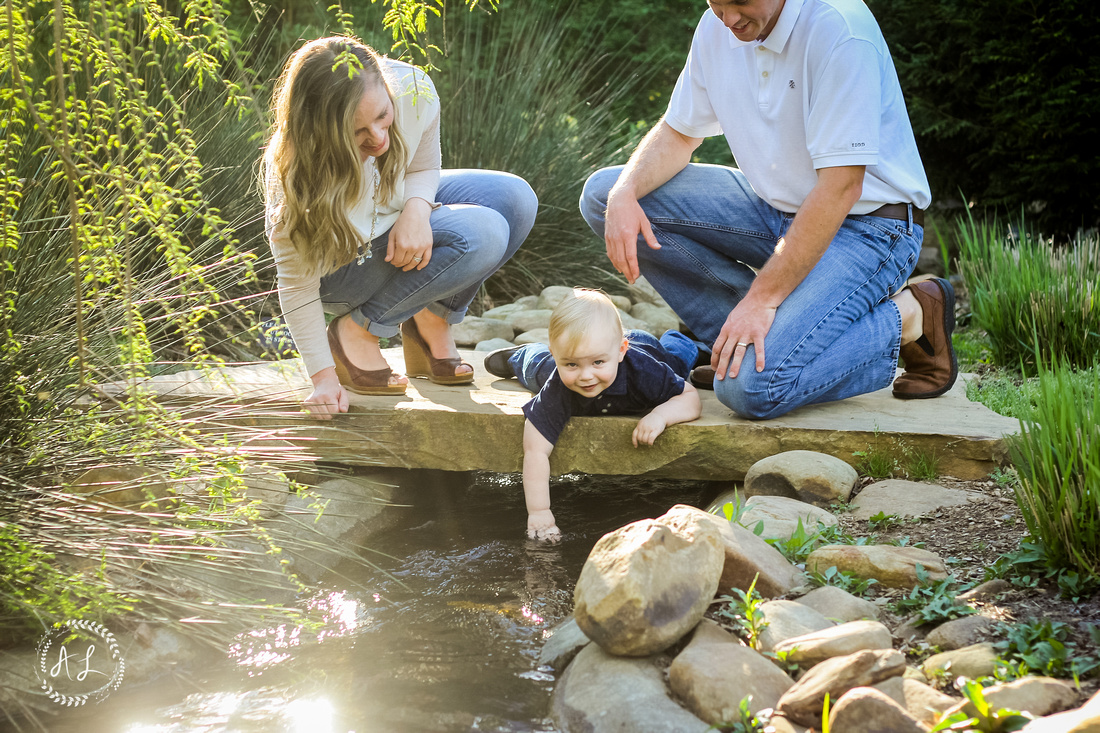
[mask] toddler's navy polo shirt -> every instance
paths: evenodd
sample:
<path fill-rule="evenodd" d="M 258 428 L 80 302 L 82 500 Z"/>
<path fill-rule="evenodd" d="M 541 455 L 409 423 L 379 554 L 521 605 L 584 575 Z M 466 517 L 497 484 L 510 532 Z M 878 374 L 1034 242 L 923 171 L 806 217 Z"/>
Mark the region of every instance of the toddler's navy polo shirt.
<path fill-rule="evenodd" d="M 589 416 L 646 414 L 655 407 L 684 392 L 684 381 L 666 364 L 658 360 L 646 350 L 632 343 L 619 367 L 616 378 L 606 390 L 594 397 L 586 397 L 565 388 L 556 369 L 538 394 L 523 407 L 524 415 L 551 444 L 555 444 L 570 418 L 574 416 Z"/>

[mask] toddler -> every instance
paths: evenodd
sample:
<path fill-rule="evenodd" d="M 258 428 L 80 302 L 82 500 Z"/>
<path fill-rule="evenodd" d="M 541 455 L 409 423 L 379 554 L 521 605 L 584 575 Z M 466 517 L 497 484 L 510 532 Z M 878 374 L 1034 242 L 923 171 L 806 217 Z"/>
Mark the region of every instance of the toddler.
<path fill-rule="evenodd" d="M 678 331 L 667 331 L 659 340 L 641 330 L 624 333 L 617 308 L 604 293 L 577 287 L 552 313 L 549 329 L 550 346 L 532 344 L 493 351 L 484 360 L 488 372 L 502 378 L 517 377 L 524 387 L 538 394 L 523 407 L 526 419 L 523 440 L 523 483 L 528 515 L 527 533 L 530 538 L 555 540 L 561 537 L 549 505 L 549 456 L 571 416 L 643 415 L 631 436 L 635 447 L 642 443 L 651 445 L 667 426 L 696 419 L 702 411 L 697 390 L 685 380 L 699 355 L 696 344 Z"/>

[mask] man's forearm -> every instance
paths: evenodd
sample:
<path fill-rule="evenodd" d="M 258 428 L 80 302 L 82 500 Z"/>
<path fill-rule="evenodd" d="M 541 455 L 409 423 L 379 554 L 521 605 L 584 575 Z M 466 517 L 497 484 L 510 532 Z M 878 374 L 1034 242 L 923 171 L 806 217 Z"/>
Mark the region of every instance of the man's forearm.
<path fill-rule="evenodd" d="M 647 134 L 631 156 L 617 182 L 609 194 L 609 203 L 618 194 L 627 194 L 635 199 L 639 199 L 661 186 L 683 169 L 690 163 L 692 154 L 702 139 L 687 137 L 669 126 L 662 118 Z"/>
<path fill-rule="evenodd" d="M 817 264 L 861 194 L 864 166 L 820 169 L 818 182 L 801 206 L 785 236 L 781 239 L 772 256 L 758 274 L 746 298 L 766 307 L 777 308 Z"/>

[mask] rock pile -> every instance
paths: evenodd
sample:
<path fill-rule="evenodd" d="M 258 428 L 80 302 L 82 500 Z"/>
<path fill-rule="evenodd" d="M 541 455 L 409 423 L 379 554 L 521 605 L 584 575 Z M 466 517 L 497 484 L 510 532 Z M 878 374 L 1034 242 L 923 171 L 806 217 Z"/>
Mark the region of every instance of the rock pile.
<path fill-rule="evenodd" d="M 978 615 L 945 623 L 931 632 L 947 651 L 928 658 L 920 669 L 906 666 L 905 656 L 894 648 L 895 635 L 879 619 L 879 606 L 831 585 L 810 590 L 808 575 L 785 559 L 765 538 L 789 539 L 801 522 L 807 531 L 818 530 L 822 504 L 848 500 L 857 479 L 840 460 L 800 451 L 775 456 L 750 471 L 743 492 L 754 496 L 745 503 L 739 522 L 717 516 L 727 497 L 720 497 L 709 512 L 679 504 L 662 516 L 629 524 L 603 537 L 593 549 L 576 585 L 574 615 L 551 634 L 539 662 L 562 672 L 551 701 L 552 716 L 563 731 L 693 732 L 741 722 L 744 700 L 750 713 L 771 715 L 768 731 L 787 733 L 821 729 L 824 701 L 828 695 L 830 729 L 847 733 L 919 733 L 930 730 L 937 721 L 971 704 L 940 692 L 926 682 L 947 670 L 955 676 L 989 676 L 993 670 L 993 647 L 985 638 L 991 621 Z M 912 588 L 920 564 L 932 579 L 948 577 L 942 560 L 930 552 L 909 547 L 836 545 L 823 547 L 808 557 L 808 570 L 838 567 L 887 587 Z M 1024 710 L 1037 718 L 1025 731 L 1084 731 L 1100 724 L 1100 698 L 1070 713 L 1058 713 L 1077 702 L 1077 692 L 1065 682 L 1046 678 L 1028 678 L 986 689 L 986 698 L 995 706 Z M 755 588 L 765 600 L 754 607 L 756 638 L 751 646 L 704 614 L 715 596 L 748 589 L 755 579 Z M 967 498 L 930 485 L 944 502 L 965 502 Z M 890 485 L 871 493 L 875 501 L 890 501 Z M 915 487 L 896 481 L 893 491 L 912 495 Z M 763 496 L 772 490 L 783 498 Z"/>
<path fill-rule="evenodd" d="M 551 312 L 573 289 L 565 286 L 549 286 L 536 296 L 525 296 L 512 303 L 499 306 L 486 311 L 480 317 L 468 316 L 460 323 L 452 326 L 452 333 L 458 347 L 472 347 L 477 351 L 488 351 L 528 343 L 549 343 L 548 329 Z M 624 329 L 636 329 L 645 331 L 659 337 L 667 330 L 676 330 L 679 326 L 679 318 L 643 277 L 630 287 L 631 297 L 612 295 L 611 299 L 618 308 Z"/>

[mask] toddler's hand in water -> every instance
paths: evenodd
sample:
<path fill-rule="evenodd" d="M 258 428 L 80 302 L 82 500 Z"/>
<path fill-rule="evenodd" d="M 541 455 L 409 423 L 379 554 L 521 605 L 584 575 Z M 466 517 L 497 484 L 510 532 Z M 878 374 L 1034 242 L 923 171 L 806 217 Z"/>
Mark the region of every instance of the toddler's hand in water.
<path fill-rule="evenodd" d="M 529 513 L 527 532 L 528 538 L 538 540 L 556 541 L 561 539 L 561 532 L 557 527 L 552 512 L 548 509 Z"/>

